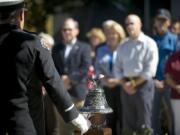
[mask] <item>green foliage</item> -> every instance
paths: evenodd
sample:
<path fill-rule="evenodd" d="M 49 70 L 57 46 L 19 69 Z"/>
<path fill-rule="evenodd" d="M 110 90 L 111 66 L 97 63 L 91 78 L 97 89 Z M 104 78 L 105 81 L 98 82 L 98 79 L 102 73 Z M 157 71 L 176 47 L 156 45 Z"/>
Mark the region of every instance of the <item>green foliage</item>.
<path fill-rule="evenodd" d="M 44 31 L 45 29 L 46 16 L 48 12 L 47 11 L 43 5 L 43 3 L 38 4 L 40 3 L 38 3 L 34 0 L 28 0 L 27 4 L 28 12 L 26 14 L 26 27 L 31 29 L 33 26 L 38 32 L 40 31 Z"/>
<path fill-rule="evenodd" d="M 35 28 L 38 32 L 41 31 L 45 31 L 45 25 L 47 18 L 48 15 L 50 14 L 54 14 L 56 11 L 57 7 L 60 7 L 61 11 L 62 12 L 66 12 L 70 11 L 69 9 L 75 8 L 79 6 L 79 5 L 83 5 L 84 0 L 75 0 L 77 1 L 71 0 L 26 0 L 28 11 L 26 17 L 26 27 L 28 28 L 35 27 Z"/>
<path fill-rule="evenodd" d="M 129 4 L 131 0 L 26 0 L 28 11 L 26 17 L 26 27 L 28 28 L 35 27 L 35 28 L 38 32 L 41 31 L 45 31 L 45 25 L 47 18 L 47 17 L 49 14 L 53 14 L 60 10 L 61 13 L 67 12 L 69 13 L 74 10 L 72 9 L 77 9 L 81 7 L 90 5 L 92 3 L 96 3 L 102 5 L 111 4 L 122 3 L 126 5 L 131 4 Z"/>

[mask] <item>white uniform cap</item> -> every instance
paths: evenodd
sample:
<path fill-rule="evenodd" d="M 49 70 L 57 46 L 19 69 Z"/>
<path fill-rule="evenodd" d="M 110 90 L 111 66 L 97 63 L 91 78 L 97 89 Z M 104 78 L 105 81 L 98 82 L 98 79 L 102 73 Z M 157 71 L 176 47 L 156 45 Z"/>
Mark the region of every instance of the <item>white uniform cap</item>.
<path fill-rule="evenodd" d="M 24 0 L 0 0 L 0 7 L 10 6 L 15 5 L 17 5 L 24 2 Z"/>
<path fill-rule="evenodd" d="M 23 8 L 25 5 L 24 0 L 0 0 L 0 12 L 14 11 L 14 10 Z"/>

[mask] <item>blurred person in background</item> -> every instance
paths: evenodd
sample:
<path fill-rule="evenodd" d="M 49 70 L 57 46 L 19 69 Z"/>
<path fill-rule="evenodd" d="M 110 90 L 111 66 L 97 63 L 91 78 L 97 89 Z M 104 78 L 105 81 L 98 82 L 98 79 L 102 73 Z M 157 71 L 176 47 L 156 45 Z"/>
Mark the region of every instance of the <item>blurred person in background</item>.
<path fill-rule="evenodd" d="M 91 51 L 92 62 L 96 61 L 95 60 L 96 54 L 96 51 L 99 45 L 105 42 L 105 36 L 103 32 L 100 28 L 93 28 L 86 34 L 88 35 L 86 35 L 89 40 L 90 46 L 91 44 L 92 52 Z"/>
<path fill-rule="evenodd" d="M 107 31 L 109 27 L 110 26 L 114 23 L 117 23 L 113 20 L 108 20 L 104 21 L 102 25 L 102 29 L 105 36 L 105 31 Z M 98 45 L 98 48 L 104 45 L 106 45 L 106 42 L 101 43 L 103 44 Z"/>
<path fill-rule="evenodd" d="M 62 79 L 67 90 L 71 96 L 72 99 L 76 107 L 79 109 L 84 105 L 85 98 L 88 93 L 88 89 L 86 84 L 88 75 L 87 75 L 89 68 L 91 65 L 91 57 L 90 53 L 91 53 L 91 46 L 81 41 L 79 41 L 77 37 L 79 33 L 79 26 L 77 21 L 72 18 L 66 18 L 63 22 L 62 26 L 60 30 L 61 32 L 62 40 L 60 44 L 55 45 L 52 51 L 52 54 L 55 65 L 58 72 Z M 62 134 L 64 135 L 68 134 L 72 134 L 72 131 L 65 125 L 63 129 L 66 133 Z"/>
<path fill-rule="evenodd" d="M 58 112 L 56 108 L 46 91 L 44 87 L 42 85 L 43 101 L 44 116 L 45 128 L 45 134 L 48 135 L 60 135 L 60 129 L 59 116 Z M 47 48 L 50 52 L 51 54 L 51 51 L 54 45 L 54 40 L 52 36 L 46 33 L 42 32 L 38 34 L 41 40 L 41 42 L 45 42 L 43 43 L 45 44 Z"/>
<path fill-rule="evenodd" d="M 86 43 L 78 40 L 77 37 L 79 33 L 79 29 L 78 22 L 72 18 L 69 18 L 65 19 L 61 28 L 62 42 L 56 45 L 55 45 L 52 51 L 52 54 L 56 68 L 60 75 L 61 75 L 65 85 L 67 89 L 75 103 L 75 105 L 80 109 L 83 105 L 84 100 L 88 92 L 86 85 L 87 77 L 87 72 L 91 64 L 91 58 L 90 54 L 91 50 L 90 46 Z"/>
<path fill-rule="evenodd" d="M 117 47 L 122 43 L 126 36 L 123 27 L 118 23 L 114 21 L 113 20 L 110 24 L 109 21 L 107 21 L 103 24 L 107 26 L 106 27 L 104 32 L 106 37 L 106 42 L 101 46 L 97 49 L 97 52 L 95 66 L 96 75 L 99 76 L 97 75 L 103 74 L 105 77 L 102 82 L 102 85 L 105 91 L 105 93 L 106 99 L 109 105 L 113 110 L 113 113 L 109 114 L 106 115 L 106 126 L 111 128 L 112 130 L 112 134 L 115 135 L 119 135 L 120 133 L 121 127 L 120 129 L 121 123 L 121 114 L 120 109 L 121 105 L 120 98 L 120 87 L 117 85 L 112 86 L 110 81 L 109 80 L 113 78 L 114 78 L 113 72 L 113 68 L 117 54 Z"/>
<path fill-rule="evenodd" d="M 171 31 L 178 36 L 178 50 L 180 50 L 180 21 L 178 20 L 174 21 L 173 20 L 171 27 Z"/>
<path fill-rule="evenodd" d="M 174 117 L 174 122 L 175 130 L 174 135 L 179 135 L 180 133 L 180 51 L 179 51 L 175 53 L 171 56 L 170 57 L 167 62 L 166 65 L 165 69 L 165 73 L 166 83 L 170 86 L 171 90 L 171 101 Z"/>
<path fill-rule="evenodd" d="M 142 25 L 140 17 L 135 14 L 131 14 L 127 16 L 125 21 L 126 29 L 129 35 L 129 37 L 118 47 L 116 61 L 114 67 L 114 74 L 116 78 L 114 81 L 115 84 L 120 84 L 122 88 L 121 95 L 122 112 L 123 120 L 122 131 L 122 135 L 143 134 L 152 134 L 151 120 L 154 92 L 154 87 L 153 78 L 156 72 L 158 60 L 158 50 L 155 41 L 143 33 L 141 29 Z"/>
<path fill-rule="evenodd" d="M 165 74 L 164 72 L 165 68 L 165 64 L 168 58 L 175 52 L 176 52 L 177 46 L 177 36 L 169 31 L 169 30 L 171 23 L 171 16 L 170 12 L 166 9 L 159 9 L 155 17 L 154 26 L 156 30 L 156 34 L 153 37 L 157 44 L 159 55 L 159 61 L 155 78 L 154 77 L 155 88 L 155 92 L 154 103 L 153 107 L 152 124 L 154 132 L 155 135 L 160 135 L 162 134 L 161 127 L 162 125 L 161 120 L 161 115 L 162 105 L 163 105 L 167 117 L 168 129 L 169 134 L 173 134 L 173 118 L 171 105 L 170 100 L 170 90 L 165 83 Z"/>
<path fill-rule="evenodd" d="M 65 89 L 63 84 L 56 70 L 51 56 L 44 42 L 41 42 L 40 38 L 36 35 L 23 30 L 25 18 L 25 5 L 24 0 L 1 0 L 0 3 L 0 59 L 3 64 L 0 68 L 0 74 L 3 79 L 1 82 L 1 86 L 7 89 L 0 94 L 1 101 L 0 106 L 6 107 L 0 111 L 0 135 L 46 135 L 42 132 L 42 134 L 39 134 L 35 124 L 40 125 L 40 129 L 38 130 L 43 130 L 43 122 L 41 126 L 41 121 L 35 121 L 36 119 L 39 120 L 39 116 L 40 112 L 37 112 L 42 108 L 31 108 L 29 102 L 36 102 L 37 106 L 42 104 L 41 100 L 36 100 L 40 95 L 42 90 L 41 87 L 41 82 L 46 89 L 50 97 L 55 104 L 59 112 L 62 116 L 64 120 L 74 127 L 79 128 L 82 132 L 86 132 L 90 126 L 90 122 L 81 115 L 76 108 L 69 95 Z M 30 83 L 35 82 L 35 85 Z M 36 79 L 33 80 L 35 75 Z M 37 89 L 40 92 L 36 92 Z M 8 74 L 10 74 L 10 78 Z M 31 113 L 33 110 L 33 114 Z"/>

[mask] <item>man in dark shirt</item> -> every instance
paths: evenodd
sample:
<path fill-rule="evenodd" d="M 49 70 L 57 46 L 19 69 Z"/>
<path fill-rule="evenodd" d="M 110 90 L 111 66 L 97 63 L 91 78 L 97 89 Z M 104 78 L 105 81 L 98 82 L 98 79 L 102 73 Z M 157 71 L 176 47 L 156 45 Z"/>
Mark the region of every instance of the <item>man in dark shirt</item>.
<path fill-rule="evenodd" d="M 36 35 L 25 32 L 22 30 L 24 25 L 24 0 L 1 0 L 0 3 L 0 61 L 3 63 L 0 67 L 1 84 L 1 88 L 4 88 L 0 95 L 1 100 L 0 105 L 3 109 L 1 109 L 0 114 L 0 135 L 6 135 L 7 132 L 10 135 L 37 135 L 37 132 L 34 126 L 30 112 L 29 114 L 30 109 L 28 105 L 28 100 L 34 96 L 30 97 L 28 95 L 30 83 L 31 83 L 34 75 L 37 79 L 37 83 L 41 80 L 49 95 L 55 104 L 58 110 L 61 114 L 65 121 L 68 122 L 81 130 L 83 133 L 87 131 L 90 125 L 89 121 L 87 120 L 80 114 L 78 112 L 65 89 L 55 68 L 51 56 L 44 43 L 40 41 Z"/>
<path fill-rule="evenodd" d="M 169 132 L 173 132 L 173 126 L 170 124 L 172 119 L 170 118 L 172 117 L 171 115 L 170 94 L 170 90 L 165 84 L 164 72 L 165 64 L 170 55 L 171 55 L 176 51 L 177 47 L 177 36 L 169 31 L 170 21 L 171 23 L 171 17 L 170 12 L 166 9 L 159 9 L 156 16 L 155 17 L 155 22 L 154 26 L 155 26 L 156 33 L 153 37 L 157 44 L 159 55 L 159 60 L 156 75 L 154 80 L 155 84 L 155 93 L 153 109 L 152 120 L 152 125 L 154 130 L 154 134 L 162 134 L 161 127 L 161 113 L 160 107 L 161 109 L 161 104 L 164 105 L 164 104 L 166 105 L 162 107 L 164 107 L 169 119 Z"/>
<path fill-rule="evenodd" d="M 63 81 L 69 92 L 75 104 L 79 109 L 83 106 L 84 100 L 88 92 L 87 85 L 86 87 L 87 77 L 87 72 L 91 64 L 91 55 L 90 57 L 91 50 L 90 46 L 83 42 L 78 40 L 77 37 L 79 33 L 79 31 L 78 22 L 72 18 L 69 18 L 65 19 L 61 28 L 61 30 L 62 40 L 60 44 L 55 45 L 55 46 L 52 51 L 52 54 L 54 62 L 58 72 L 61 76 Z"/>

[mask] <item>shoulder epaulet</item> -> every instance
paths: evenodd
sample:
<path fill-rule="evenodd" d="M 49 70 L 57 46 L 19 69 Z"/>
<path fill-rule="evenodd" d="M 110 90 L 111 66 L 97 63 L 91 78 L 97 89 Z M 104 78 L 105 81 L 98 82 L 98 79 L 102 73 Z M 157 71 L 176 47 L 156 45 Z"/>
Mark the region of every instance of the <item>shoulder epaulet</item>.
<path fill-rule="evenodd" d="M 40 40 L 42 47 L 48 50 L 50 50 L 50 48 L 47 42 L 45 42 L 47 41 L 42 38 L 40 38 Z"/>

